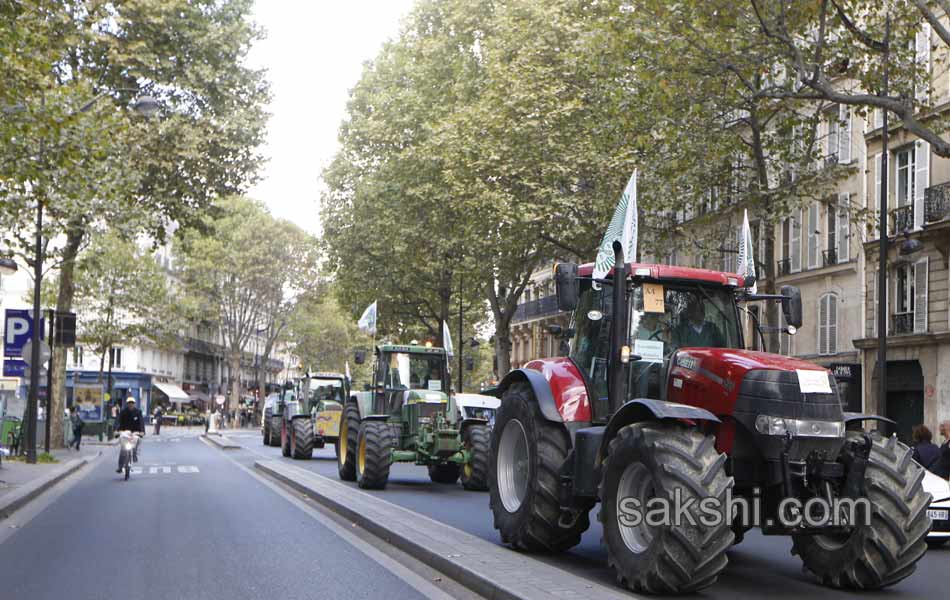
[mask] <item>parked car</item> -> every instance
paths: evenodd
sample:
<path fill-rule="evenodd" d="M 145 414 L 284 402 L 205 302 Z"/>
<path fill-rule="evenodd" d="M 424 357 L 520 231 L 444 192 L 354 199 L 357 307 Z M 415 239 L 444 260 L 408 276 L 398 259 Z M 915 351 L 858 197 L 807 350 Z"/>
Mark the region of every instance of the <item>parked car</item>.
<path fill-rule="evenodd" d="M 932 521 L 932 528 L 926 539 L 930 547 L 943 546 L 950 538 L 950 482 L 929 471 L 925 471 L 923 482 L 923 490 L 932 495 L 932 499 L 927 512 Z"/>

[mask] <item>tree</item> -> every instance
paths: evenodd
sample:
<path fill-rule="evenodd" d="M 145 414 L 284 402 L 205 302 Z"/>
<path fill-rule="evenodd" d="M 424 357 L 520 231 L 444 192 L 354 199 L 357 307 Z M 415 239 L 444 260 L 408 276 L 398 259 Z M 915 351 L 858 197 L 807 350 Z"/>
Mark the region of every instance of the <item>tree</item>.
<path fill-rule="evenodd" d="M 218 325 L 226 349 L 231 381 L 231 408 L 235 410 L 240 399 L 242 363 L 249 341 L 260 331 L 282 332 L 291 311 L 289 306 L 309 282 L 317 280 L 315 244 L 307 234 L 285 222 L 278 222 L 257 202 L 241 197 L 229 197 L 216 202 L 213 216 L 206 216 L 199 226 L 182 231 L 179 237 L 179 254 L 182 258 L 181 276 L 191 317 Z M 270 338 L 268 352 L 280 333 Z"/>
<path fill-rule="evenodd" d="M 41 202 L 46 211 L 44 253 L 60 271 L 57 310 L 71 310 L 74 301 L 76 259 L 92 234 L 108 230 L 131 239 L 140 231 L 161 242 L 170 223 L 189 223 L 215 196 L 241 191 L 253 178 L 259 159 L 254 149 L 262 140 L 264 117 L 261 107 L 267 96 L 262 74 L 243 65 L 248 47 L 259 34 L 247 20 L 251 0 L 186 0 L 61 3 L 53 0 L 26 0 L 4 7 L 3 44 L 39 49 L 35 54 L 18 52 L 3 68 L 20 85 L 2 93 L 0 100 L 21 108 L 6 115 L 0 128 L 1 230 L 13 233 L 2 240 L 29 264 L 34 206 Z M 137 94 L 150 94 L 163 104 L 160 122 L 151 123 L 135 118 L 127 108 Z M 65 354 L 59 355 L 54 376 L 53 411 L 62 411 L 65 376 Z M 58 421 L 52 439 L 62 439 Z"/>

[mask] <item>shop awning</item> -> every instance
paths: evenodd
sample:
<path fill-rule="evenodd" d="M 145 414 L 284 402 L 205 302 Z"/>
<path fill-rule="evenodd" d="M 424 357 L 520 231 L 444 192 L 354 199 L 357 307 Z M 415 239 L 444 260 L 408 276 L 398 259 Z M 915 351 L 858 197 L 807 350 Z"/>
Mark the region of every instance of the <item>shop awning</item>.
<path fill-rule="evenodd" d="M 189 393 L 189 400 L 193 402 L 208 403 L 210 399 L 209 395 L 197 390 L 194 390 Z"/>
<path fill-rule="evenodd" d="M 167 395 L 170 401 L 175 402 L 185 402 L 189 401 L 189 395 L 177 385 L 168 383 L 153 382 L 153 386 L 157 388 L 166 395 Z"/>

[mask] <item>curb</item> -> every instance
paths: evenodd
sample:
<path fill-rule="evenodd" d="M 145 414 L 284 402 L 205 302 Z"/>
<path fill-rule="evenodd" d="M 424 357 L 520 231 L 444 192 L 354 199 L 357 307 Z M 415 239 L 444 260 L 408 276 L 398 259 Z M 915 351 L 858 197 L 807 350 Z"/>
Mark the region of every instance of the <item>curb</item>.
<path fill-rule="evenodd" d="M 61 468 L 38 479 L 30 482 L 4 496 L 0 496 L 0 520 L 6 519 L 17 510 L 36 498 L 62 480 L 77 471 L 89 462 L 91 458 L 97 458 L 101 453 L 95 457 L 77 458 L 63 464 Z"/>
<path fill-rule="evenodd" d="M 326 477 L 272 460 L 254 462 L 255 469 L 313 499 L 342 516 L 476 593 L 490 599 L 511 600 L 561 598 L 602 598 L 606 600 L 629 600 L 637 596 L 580 577 L 521 553 L 502 547 L 400 506 L 333 481 Z M 313 485 L 302 481 L 290 469 L 314 478 Z M 373 519 L 372 513 L 389 513 Z"/>
<path fill-rule="evenodd" d="M 217 434 L 203 434 L 201 437 L 219 448 L 223 450 L 237 450 L 243 447 L 223 435 Z"/>

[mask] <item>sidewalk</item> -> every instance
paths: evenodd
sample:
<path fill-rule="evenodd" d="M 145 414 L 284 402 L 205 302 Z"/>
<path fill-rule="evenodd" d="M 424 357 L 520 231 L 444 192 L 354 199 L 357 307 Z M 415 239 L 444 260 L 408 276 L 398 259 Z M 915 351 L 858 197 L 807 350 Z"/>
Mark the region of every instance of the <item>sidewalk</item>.
<path fill-rule="evenodd" d="M 46 463 L 28 464 L 22 461 L 14 461 L 4 456 L 0 470 L 0 519 L 7 517 L 12 512 L 85 464 L 99 455 L 102 449 L 89 446 L 78 452 L 64 449 L 58 449 L 51 452 L 57 459 L 57 463 Z"/>

